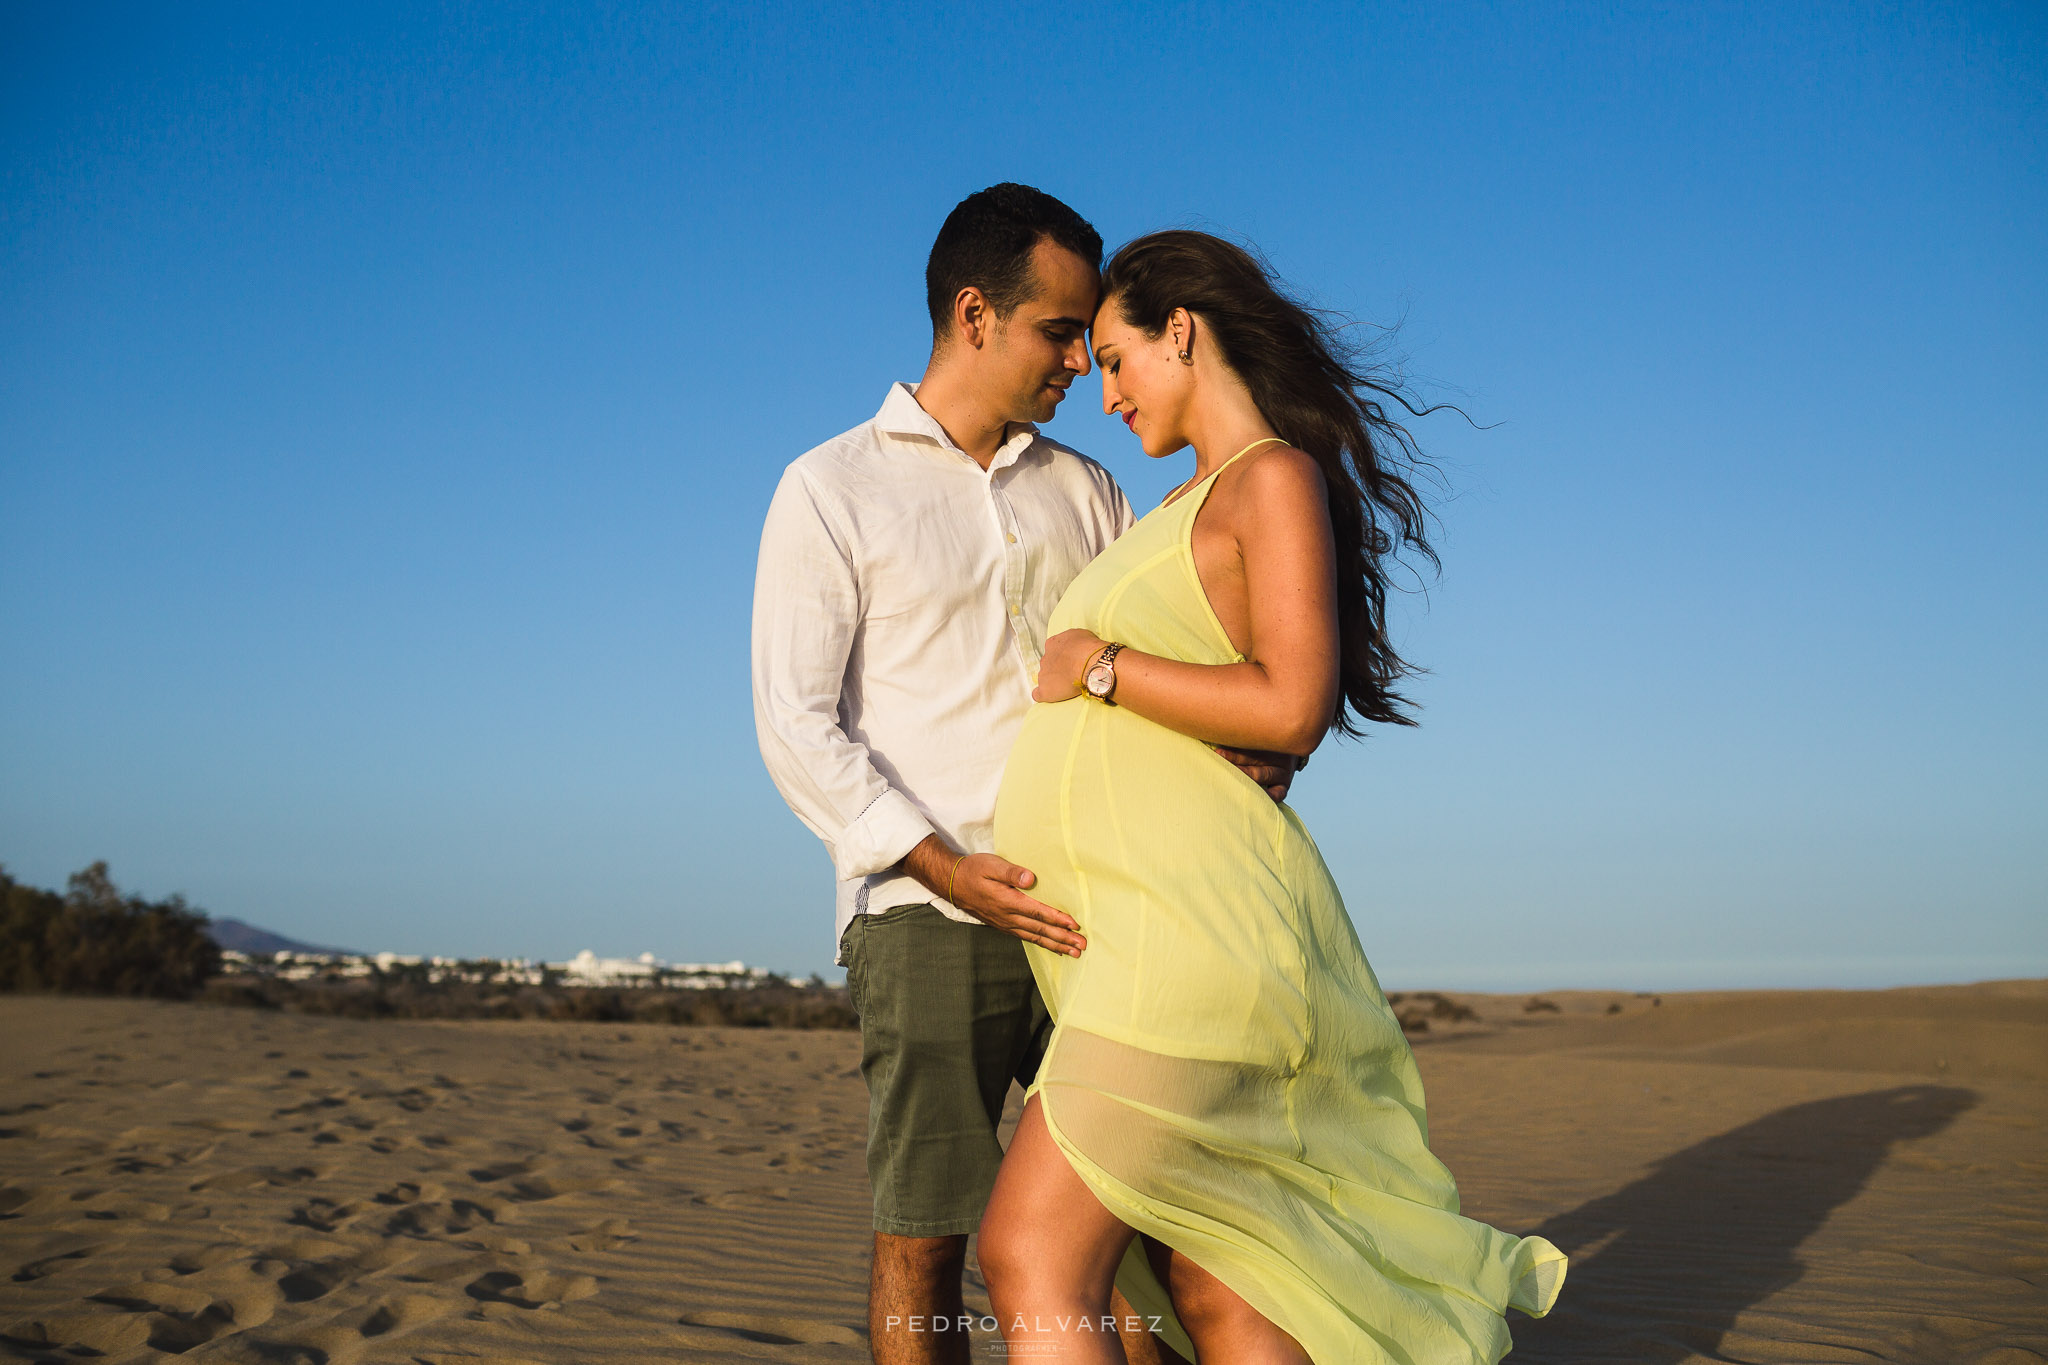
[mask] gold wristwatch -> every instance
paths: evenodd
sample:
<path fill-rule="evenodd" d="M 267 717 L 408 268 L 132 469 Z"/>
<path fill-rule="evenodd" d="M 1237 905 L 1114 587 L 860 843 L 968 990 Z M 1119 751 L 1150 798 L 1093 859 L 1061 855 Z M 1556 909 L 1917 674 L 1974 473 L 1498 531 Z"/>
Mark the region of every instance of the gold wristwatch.
<path fill-rule="evenodd" d="M 1111 643 L 1106 646 L 1084 673 L 1083 686 L 1087 694 L 1114 707 L 1113 694 L 1116 686 L 1115 657 L 1125 647 L 1119 643 Z"/>

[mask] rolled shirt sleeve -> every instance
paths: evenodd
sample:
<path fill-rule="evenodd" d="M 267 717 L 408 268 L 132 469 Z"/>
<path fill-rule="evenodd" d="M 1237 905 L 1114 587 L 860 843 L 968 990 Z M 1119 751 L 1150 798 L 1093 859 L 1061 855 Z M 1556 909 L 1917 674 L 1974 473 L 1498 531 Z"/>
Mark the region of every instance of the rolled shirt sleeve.
<path fill-rule="evenodd" d="M 779 484 L 765 521 L 758 560 L 752 622 L 752 686 L 757 738 L 768 773 L 794 814 L 825 843 L 842 882 L 888 870 L 934 830 L 924 813 L 878 771 L 867 748 L 848 736 L 840 718 L 840 698 L 861 609 L 858 568 L 850 538 L 837 526 L 798 468 L 790 467 Z"/>

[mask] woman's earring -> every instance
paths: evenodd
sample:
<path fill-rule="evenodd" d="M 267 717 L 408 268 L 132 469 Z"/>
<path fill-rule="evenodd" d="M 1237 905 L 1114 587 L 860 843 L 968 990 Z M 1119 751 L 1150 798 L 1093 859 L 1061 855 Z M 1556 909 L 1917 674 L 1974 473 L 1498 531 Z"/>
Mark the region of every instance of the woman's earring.
<path fill-rule="evenodd" d="M 1178 351 L 1178 357 L 1181 362 L 1185 364 L 1192 364 L 1191 351 L 1187 348 L 1183 348 Z"/>

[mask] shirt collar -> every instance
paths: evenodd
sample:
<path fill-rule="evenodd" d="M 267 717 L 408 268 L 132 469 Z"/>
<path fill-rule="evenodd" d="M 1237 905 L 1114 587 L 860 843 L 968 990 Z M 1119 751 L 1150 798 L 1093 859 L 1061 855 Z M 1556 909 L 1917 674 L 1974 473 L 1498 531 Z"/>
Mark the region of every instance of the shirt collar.
<path fill-rule="evenodd" d="M 970 463 L 972 459 L 959 449 L 938 421 L 917 402 L 915 396 L 917 385 L 899 382 L 892 385 L 874 421 L 879 431 L 904 439 L 928 441 Z M 1007 435 L 990 464 L 989 473 L 1014 463 L 1040 433 L 1036 425 L 1028 422 L 1012 422 Z"/>

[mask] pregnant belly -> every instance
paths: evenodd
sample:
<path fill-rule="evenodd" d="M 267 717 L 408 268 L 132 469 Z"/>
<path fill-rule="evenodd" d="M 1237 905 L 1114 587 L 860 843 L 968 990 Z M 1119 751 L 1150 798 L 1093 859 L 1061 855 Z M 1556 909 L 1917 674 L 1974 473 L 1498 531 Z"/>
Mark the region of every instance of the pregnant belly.
<path fill-rule="evenodd" d="M 1279 1065 L 1300 1046 L 1303 1028 L 1303 900 L 1322 901 L 1328 875 L 1300 855 L 1313 852 L 1284 809 L 1209 747 L 1122 710 L 1077 701 L 1033 707 L 1020 731 L 1001 785 L 995 831 L 997 852 L 1037 874 L 1033 896 L 1074 916 L 1089 946 L 1078 960 L 1031 952 L 1042 990 L 1058 1021 L 1184 1055 L 1200 1055 L 1219 1022 L 1233 1041 L 1226 1052 Z"/>
<path fill-rule="evenodd" d="M 1050 870 L 1029 860 L 1081 861 L 1084 871 L 1103 873 L 1204 865 L 1245 870 L 1257 865 L 1277 868 L 1293 832 L 1290 820 L 1257 785 L 1207 745 L 1120 709 L 1078 700 L 1034 706 L 1027 714 L 1006 765 L 995 816 L 996 851 L 1046 877 Z"/>
<path fill-rule="evenodd" d="M 1005 767 L 995 814 L 996 852 L 1045 878 L 1053 861 L 1067 862 L 1062 820 L 1065 793 L 1075 742 L 1083 737 L 1090 704 L 1076 699 L 1068 702 L 1034 705 L 1026 715 Z"/>

